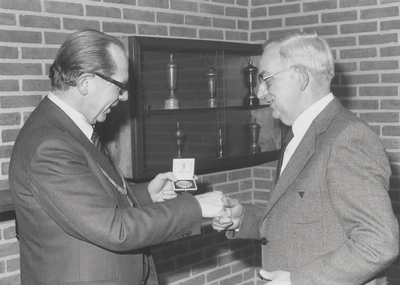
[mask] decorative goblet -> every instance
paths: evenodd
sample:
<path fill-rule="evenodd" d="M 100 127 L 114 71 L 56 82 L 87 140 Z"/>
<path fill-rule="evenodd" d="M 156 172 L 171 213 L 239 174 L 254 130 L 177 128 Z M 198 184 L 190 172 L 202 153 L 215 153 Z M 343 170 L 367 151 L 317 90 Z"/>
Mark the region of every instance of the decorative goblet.
<path fill-rule="evenodd" d="M 165 101 L 164 105 L 164 109 L 178 109 L 180 108 L 179 104 L 179 100 L 176 97 L 174 91 L 176 90 L 177 86 L 177 77 L 178 67 L 173 58 L 173 54 L 171 54 L 170 56 L 170 60 L 166 65 L 168 89 L 170 90 L 169 98 Z"/>
<path fill-rule="evenodd" d="M 244 100 L 244 105 L 247 106 L 258 106 L 260 102 L 259 101 L 259 97 L 258 99 L 254 92 L 254 88 L 256 83 L 256 77 L 255 77 L 258 71 L 258 68 L 252 65 L 252 61 L 250 61 L 248 66 L 244 69 L 244 71 L 246 75 L 246 81 L 248 88 L 248 92 Z"/>

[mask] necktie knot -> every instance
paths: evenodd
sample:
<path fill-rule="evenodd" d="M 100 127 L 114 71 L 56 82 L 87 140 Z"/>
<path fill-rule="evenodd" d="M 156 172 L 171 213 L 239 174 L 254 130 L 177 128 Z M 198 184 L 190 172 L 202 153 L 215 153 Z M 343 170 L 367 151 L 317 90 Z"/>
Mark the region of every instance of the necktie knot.
<path fill-rule="evenodd" d="M 91 141 L 94 143 L 98 140 L 99 136 L 97 132 L 95 132 L 97 131 L 93 129 L 93 132 L 91 137 Z"/>
<path fill-rule="evenodd" d="M 284 148 L 286 147 L 293 138 L 294 136 L 292 128 L 290 127 L 286 135 L 285 134 L 284 143 L 283 141 Z"/>
<path fill-rule="evenodd" d="M 91 138 L 91 140 L 96 147 L 97 148 L 103 153 L 104 151 L 99 135 L 95 129 L 94 128 Z"/>

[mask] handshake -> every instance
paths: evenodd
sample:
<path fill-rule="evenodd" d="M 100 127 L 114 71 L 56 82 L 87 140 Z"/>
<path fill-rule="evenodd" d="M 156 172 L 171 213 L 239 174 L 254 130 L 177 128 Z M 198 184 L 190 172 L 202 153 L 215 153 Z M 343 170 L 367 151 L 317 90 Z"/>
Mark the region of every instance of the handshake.
<path fill-rule="evenodd" d="M 239 228 L 242 219 L 244 214 L 244 209 L 237 199 L 232 199 L 225 196 L 219 191 L 210 192 L 195 196 L 199 203 L 201 207 L 202 213 L 203 218 L 212 218 L 212 226 L 215 230 L 219 231 L 228 230 L 233 230 Z"/>
<path fill-rule="evenodd" d="M 219 191 L 214 191 L 194 196 L 196 198 L 200 205 L 202 213 L 202 217 L 212 219 L 212 225 L 214 229 L 218 231 L 229 230 L 233 230 L 239 227 L 244 214 L 244 209 L 238 200 L 226 197 Z M 176 192 L 173 190 L 172 183 L 178 180 L 172 172 L 167 172 L 165 173 L 160 173 L 149 183 L 148 188 L 150 195 L 154 203 L 162 202 L 168 200 L 176 198 L 177 196 Z"/>

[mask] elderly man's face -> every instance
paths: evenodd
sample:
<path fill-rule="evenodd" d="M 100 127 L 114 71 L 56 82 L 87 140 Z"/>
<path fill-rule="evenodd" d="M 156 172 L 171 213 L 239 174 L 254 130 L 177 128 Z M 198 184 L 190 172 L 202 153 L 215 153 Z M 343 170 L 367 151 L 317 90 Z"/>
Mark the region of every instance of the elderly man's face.
<path fill-rule="evenodd" d="M 294 84 L 295 76 L 294 67 L 285 65 L 281 62 L 279 53 L 277 47 L 269 47 L 264 51 L 259 65 L 260 85 L 258 90 L 257 97 L 261 99 L 265 99 L 270 105 L 273 111 L 272 116 L 277 119 L 280 119 L 285 125 L 292 125 L 296 116 L 296 105 L 298 90 L 296 84 Z"/>
<path fill-rule="evenodd" d="M 104 122 L 107 114 L 110 113 L 112 107 L 116 106 L 119 101 L 125 101 L 129 98 L 127 92 L 120 94 L 120 88 L 99 76 L 94 75 L 92 79 L 95 83 L 95 86 L 87 96 L 86 103 L 87 106 L 84 114 L 87 120 L 90 124 L 94 124 L 97 122 Z M 117 70 L 111 77 L 112 79 L 121 83 L 126 83 L 128 80 L 128 59 L 123 50 L 116 46 L 111 46 L 111 53 L 117 65 Z"/>

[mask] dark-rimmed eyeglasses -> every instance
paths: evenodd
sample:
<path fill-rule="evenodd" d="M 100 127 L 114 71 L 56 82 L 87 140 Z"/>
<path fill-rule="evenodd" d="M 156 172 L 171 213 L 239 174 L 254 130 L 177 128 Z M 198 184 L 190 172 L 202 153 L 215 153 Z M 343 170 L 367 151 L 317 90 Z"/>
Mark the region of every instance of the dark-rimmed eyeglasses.
<path fill-rule="evenodd" d="M 104 75 L 98 72 L 93 72 L 93 74 L 94 74 L 106 81 L 107 81 L 115 85 L 119 88 L 119 90 L 118 92 L 120 96 L 124 94 L 128 89 L 128 83 L 122 83 L 113 79 L 110 77 Z"/>
<path fill-rule="evenodd" d="M 276 76 L 293 68 L 295 67 L 293 66 L 291 66 L 288 68 L 273 74 L 272 75 L 264 76 L 263 75 L 264 72 L 258 75 L 258 79 L 261 85 L 262 84 L 266 84 L 264 85 L 268 88 L 269 87 L 267 83 L 268 83 L 268 80 Z"/>

